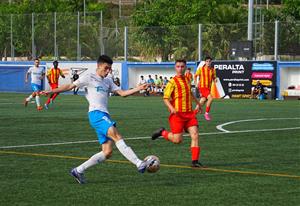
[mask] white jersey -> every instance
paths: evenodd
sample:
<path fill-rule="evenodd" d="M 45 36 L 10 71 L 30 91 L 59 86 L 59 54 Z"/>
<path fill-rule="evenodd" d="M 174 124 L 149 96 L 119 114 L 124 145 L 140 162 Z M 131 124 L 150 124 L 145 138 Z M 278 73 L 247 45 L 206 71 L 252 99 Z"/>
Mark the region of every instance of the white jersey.
<path fill-rule="evenodd" d="M 144 78 L 142 81 L 142 78 L 139 82 L 139 85 L 146 84 L 147 82 Z"/>
<path fill-rule="evenodd" d="M 41 85 L 41 81 L 42 77 L 45 72 L 44 73 L 44 68 L 39 66 L 40 67 L 38 67 L 32 66 L 34 67 L 30 67 L 27 73 L 30 73 L 31 75 L 31 83 L 39 85 Z"/>
<path fill-rule="evenodd" d="M 86 92 L 85 96 L 89 103 L 89 112 L 96 110 L 97 110 L 108 113 L 108 101 L 109 93 L 119 90 L 121 88 L 116 85 L 115 84 L 111 78 L 103 78 L 94 73 L 90 73 L 80 77 L 79 79 L 73 82 L 73 84 L 80 88 L 82 87 L 86 87 L 85 92 Z"/>

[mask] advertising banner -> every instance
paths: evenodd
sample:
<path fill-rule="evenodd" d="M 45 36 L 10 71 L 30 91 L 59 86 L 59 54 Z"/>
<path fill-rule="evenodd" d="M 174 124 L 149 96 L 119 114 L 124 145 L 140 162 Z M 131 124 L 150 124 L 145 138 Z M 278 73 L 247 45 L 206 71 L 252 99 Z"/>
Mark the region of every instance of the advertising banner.
<path fill-rule="evenodd" d="M 61 78 L 59 78 L 59 85 L 66 84 L 68 84 L 72 82 L 72 77 L 75 71 L 81 76 L 88 73 L 94 73 L 96 72 L 97 64 L 94 62 L 65 62 L 61 61 L 63 62 L 59 62 L 59 66 L 58 66 L 63 72 L 65 76 L 65 79 Z M 113 76 L 114 78 L 118 78 L 121 80 L 122 63 L 117 62 L 112 64 Z M 47 62 L 47 69 L 51 69 L 53 66 L 52 62 Z M 48 85 L 47 79 L 45 85 L 46 90 L 50 88 L 49 83 Z"/>
<path fill-rule="evenodd" d="M 213 61 L 212 65 L 213 65 L 216 70 L 217 78 L 217 83 L 212 85 L 212 90 L 216 90 L 217 98 L 250 98 L 251 94 L 251 90 L 256 84 L 258 80 L 264 85 L 267 91 L 271 94 L 275 94 L 276 78 L 276 70 L 277 65 L 276 61 Z"/>

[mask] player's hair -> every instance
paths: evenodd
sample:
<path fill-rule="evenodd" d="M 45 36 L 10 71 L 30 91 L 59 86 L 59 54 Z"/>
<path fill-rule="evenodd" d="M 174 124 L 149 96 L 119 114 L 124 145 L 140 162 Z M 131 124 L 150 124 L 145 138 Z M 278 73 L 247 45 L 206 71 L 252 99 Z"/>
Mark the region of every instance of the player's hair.
<path fill-rule="evenodd" d="M 105 63 L 109 64 L 113 64 L 113 60 L 108 56 L 106 55 L 100 55 L 97 61 L 98 64 Z"/>
<path fill-rule="evenodd" d="M 179 63 L 184 63 L 186 66 L 186 60 L 184 59 L 177 59 L 175 62 L 175 64 L 181 62 Z"/>
<path fill-rule="evenodd" d="M 38 57 L 34 59 L 34 61 L 38 60 L 39 62 L 40 60 Z"/>
<path fill-rule="evenodd" d="M 205 58 L 205 62 L 207 60 L 213 60 L 212 57 L 208 56 L 206 56 Z"/>
<path fill-rule="evenodd" d="M 52 64 L 57 63 L 58 65 L 58 61 L 56 60 L 52 62 L 54 63 Z"/>
<path fill-rule="evenodd" d="M 191 70 L 190 66 L 188 69 L 187 67 L 187 70 Z"/>

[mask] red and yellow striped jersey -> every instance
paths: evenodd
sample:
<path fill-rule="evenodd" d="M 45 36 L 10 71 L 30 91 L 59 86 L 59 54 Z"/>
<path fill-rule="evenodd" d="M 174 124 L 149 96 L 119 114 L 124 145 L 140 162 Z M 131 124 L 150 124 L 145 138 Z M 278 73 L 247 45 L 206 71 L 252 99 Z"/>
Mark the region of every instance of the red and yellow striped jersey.
<path fill-rule="evenodd" d="M 216 77 L 216 72 L 214 68 L 212 67 L 207 67 L 205 65 L 198 69 L 195 75 L 197 77 L 198 75 L 200 79 L 198 85 L 201 88 L 209 88 L 210 90 L 212 83 L 212 79 L 213 81 Z"/>
<path fill-rule="evenodd" d="M 52 68 L 49 71 L 48 69 L 47 75 L 49 82 L 49 83 L 56 84 L 58 83 L 59 77 L 59 76 L 63 76 L 63 73 L 61 69 L 57 68 L 58 69 Z"/>
<path fill-rule="evenodd" d="M 177 112 L 191 112 L 192 110 L 192 102 L 191 85 L 188 80 L 185 76 L 176 76 L 170 80 L 166 86 L 165 90 L 164 91 L 164 99 L 170 99 L 170 102 Z"/>
<path fill-rule="evenodd" d="M 192 73 L 185 73 L 185 76 L 190 84 L 192 83 L 193 77 Z"/>

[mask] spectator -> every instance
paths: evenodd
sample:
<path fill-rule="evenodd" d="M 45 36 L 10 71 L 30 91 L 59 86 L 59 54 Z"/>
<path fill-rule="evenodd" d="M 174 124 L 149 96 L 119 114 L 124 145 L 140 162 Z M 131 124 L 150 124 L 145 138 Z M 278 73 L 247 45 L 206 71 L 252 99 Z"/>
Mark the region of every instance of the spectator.
<path fill-rule="evenodd" d="M 158 75 L 155 75 L 154 86 L 155 84 L 154 91 L 157 93 L 159 93 L 161 89 L 162 82 L 161 81 L 158 77 Z"/>
<path fill-rule="evenodd" d="M 120 80 L 117 76 L 114 80 L 114 82 L 119 88 L 121 86 L 120 81 Z"/>
<path fill-rule="evenodd" d="M 79 78 L 79 76 L 77 73 L 77 70 L 75 70 L 73 75 L 71 79 L 73 83 L 75 81 Z M 79 88 L 77 87 L 76 86 L 73 90 L 73 94 L 75 95 L 79 94 L 78 93 Z"/>
<path fill-rule="evenodd" d="M 263 84 L 258 80 L 257 81 L 257 82 L 255 86 L 253 88 L 252 86 L 251 93 L 251 97 L 250 97 L 251 99 L 255 98 L 258 99 L 264 96 L 265 95 L 264 88 Z"/>
<path fill-rule="evenodd" d="M 142 85 L 148 82 L 145 80 L 143 75 L 140 76 L 140 80 L 138 84 L 138 85 Z M 143 94 L 145 95 L 143 96 L 149 96 L 149 90 L 148 89 L 146 90 L 140 90 L 140 93 Z"/>
<path fill-rule="evenodd" d="M 147 76 L 150 78 L 147 80 L 147 82 L 149 85 L 149 91 L 151 94 L 154 90 L 154 81 L 151 76 L 152 75 Z"/>

